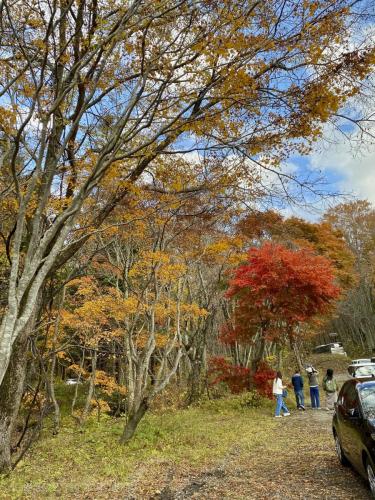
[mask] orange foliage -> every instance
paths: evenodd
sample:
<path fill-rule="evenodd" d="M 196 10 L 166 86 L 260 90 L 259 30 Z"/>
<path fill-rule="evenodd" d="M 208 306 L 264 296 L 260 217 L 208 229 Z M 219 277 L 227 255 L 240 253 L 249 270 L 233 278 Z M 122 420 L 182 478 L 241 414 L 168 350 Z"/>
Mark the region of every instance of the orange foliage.
<path fill-rule="evenodd" d="M 286 335 L 292 340 L 295 334 L 294 328 L 300 323 L 313 320 L 316 316 L 327 312 L 339 296 L 340 290 L 334 283 L 334 274 L 332 265 L 325 257 L 314 255 L 311 251 L 306 249 L 290 250 L 280 244 L 264 243 L 261 247 L 249 249 L 247 263 L 238 267 L 235 271 L 227 293 L 227 297 L 236 299 L 234 326 L 225 332 L 223 339 L 230 343 L 235 340 L 250 341 L 255 332 L 261 330 L 263 336 L 270 340 L 280 341 Z"/>

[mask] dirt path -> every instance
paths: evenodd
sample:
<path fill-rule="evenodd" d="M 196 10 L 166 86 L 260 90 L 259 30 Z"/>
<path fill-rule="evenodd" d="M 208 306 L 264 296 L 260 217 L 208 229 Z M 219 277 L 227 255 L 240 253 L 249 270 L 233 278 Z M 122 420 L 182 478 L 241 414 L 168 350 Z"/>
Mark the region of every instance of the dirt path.
<path fill-rule="evenodd" d="M 210 499 L 342 499 L 364 500 L 371 498 L 365 481 L 350 468 L 342 467 L 336 458 L 331 432 L 331 424 L 332 414 L 324 410 L 319 411 L 308 410 L 304 412 L 294 411 L 290 417 L 279 419 L 268 440 L 257 447 L 248 451 L 241 448 L 241 443 L 237 443 L 223 459 L 213 467 L 207 470 L 195 470 L 189 467 L 177 468 L 168 463 L 156 465 L 155 469 L 147 472 L 147 482 L 159 485 L 159 490 L 146 497 L 160 500 L 185 499 L 189 498 Z M 125 498 L 134 499 L 145 498 L 145 489 L 142 495 L 136 486 Z M 144 472 L 139 471 L 140 484 L 145 482 Z"/>

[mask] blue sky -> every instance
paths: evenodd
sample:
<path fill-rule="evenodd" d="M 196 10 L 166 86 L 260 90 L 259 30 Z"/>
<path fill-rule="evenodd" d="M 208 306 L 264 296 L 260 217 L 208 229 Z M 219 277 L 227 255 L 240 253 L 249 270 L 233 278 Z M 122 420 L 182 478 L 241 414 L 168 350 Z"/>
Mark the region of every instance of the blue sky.
<path fill-rule="evenodd" d="M 328 195 L 341 193 L 343 197 L 337 196 L 315 197 L 307 192 L 306 197 L 307 201 L 311 202 L 311 206 L 307 207 L 301 206 L 284 207 L 283 212 L 287 215 L 291 214 L 304 217 L 313 220 L 317 219 L 326 208 L 340 202 L 355 198 L 366 199 L 375 205 L 375 141 L 370 135 L 360 136 L 358 130 L 350 129 L 345 130 L 346 135 L 334 132 L 332 127 L 327 126 L 324 131 L 323 137 L 314 150 L 307 156 L 292 156 L 283 168 L 302 179 L 307 176 L 323 179 L 321 183 L 317 182 L 317 189 Z M 368 124 L 368 129 L 371 133 L 375 128 Z"/>

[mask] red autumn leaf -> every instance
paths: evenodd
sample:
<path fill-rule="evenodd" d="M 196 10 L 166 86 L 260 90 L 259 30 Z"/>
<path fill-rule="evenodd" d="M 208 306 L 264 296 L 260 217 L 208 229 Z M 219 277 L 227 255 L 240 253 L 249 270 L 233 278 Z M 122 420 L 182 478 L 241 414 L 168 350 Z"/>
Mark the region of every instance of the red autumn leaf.
<path fill-rule="evenodd" d="M 236 298 L 235 320 L 232 326 L 226 325 L 221 337 L 224 342 L 245 341 L 250 342 L 255 333 L 261 330 L 263 336 L 270 340 L 279 340 L 282 335 L 293 336 L 295 327 L 300 323 L 310 321 L 319 315 L 327 313 L 330 309 L 335 299 L 339 298 L 340 288 L 334 283 L 334 270 L 329 260 L 322 256 L 316 255 L 309 249 L 289 249 L 279 244 L 266 243 L 258 248 L 251 248 L 248 253 L 248 259 L 247 263 L 238 267 L 235 271 L 227 293 L 227 298 Z"/>

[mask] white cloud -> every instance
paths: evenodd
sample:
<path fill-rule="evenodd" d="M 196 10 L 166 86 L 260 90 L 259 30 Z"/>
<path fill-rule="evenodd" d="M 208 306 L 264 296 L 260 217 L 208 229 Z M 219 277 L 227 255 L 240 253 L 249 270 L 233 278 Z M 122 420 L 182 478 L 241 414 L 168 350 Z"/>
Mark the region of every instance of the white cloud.
<path fill-rule="evenodd" d="M 375 145 L 365 145 L 353 147 L 348 141 L 342 139 L 341 141 L 314 153 L 310 157 L 310 161 L 311 167 L 321 170 L 327 177 L 330 181 L 330 174 L 335 177 L 335 182 L 337 189 L 363 199 L 367 199 L 371 202 L 375 204 Z"/>

